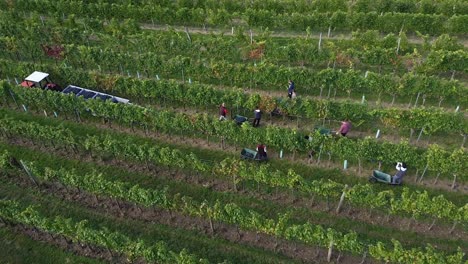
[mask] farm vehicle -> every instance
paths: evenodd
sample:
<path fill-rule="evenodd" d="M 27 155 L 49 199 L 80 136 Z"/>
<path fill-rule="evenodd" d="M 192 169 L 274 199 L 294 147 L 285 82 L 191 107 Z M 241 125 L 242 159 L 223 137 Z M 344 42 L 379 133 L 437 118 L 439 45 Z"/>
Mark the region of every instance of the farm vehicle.
<path fill-rule="evenodd" d="M 51 90 L 64 93 L 65 94 L 73 94 L 76 96 L 81 96 L 85 99 L 100 99 L 104 101 L 109 100 L 115 103 L 122 103 L 126 104 L 130 101 L 127 99 L 88 89 L 80 87 L 73 85 L 69 85 L 63 89 L 57 84 L 53 82 L 49 79 L 49 74 L 43 72 L 35 71 L 27 77 L 21 82 L 21 86 L 25 87 L 34 88 L 38 88 L 46 90 Z"/>

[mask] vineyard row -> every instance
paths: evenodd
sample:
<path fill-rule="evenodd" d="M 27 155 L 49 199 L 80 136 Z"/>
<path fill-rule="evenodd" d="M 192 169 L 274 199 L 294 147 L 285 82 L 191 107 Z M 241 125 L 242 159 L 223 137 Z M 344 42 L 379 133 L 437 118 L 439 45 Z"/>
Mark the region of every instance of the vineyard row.
<path fill-rule="evenodd" d="M 403 249 L 398 241 L 392 239 L 393 249 L 388 248 L 381 242 L 366 245 L 358 239 L 357 234 L 353 232 L 343 234 L 330 228 L 326 229 L 319 225 L 305 224 L 288 224 L 289 215 L 279 215 L 277 220 L 266 218 L 252 210 L 246 210 L 233 203 L 222 205 L 219 201 L 212 205 L 205 202 L 199 203 L 187 196 L 175 196 L 171 199 L 166 195 L 164 189 L 162 192 L 145 190 L 137 186 L 128 189 L 120 183 L 107 182 L 97 174 L 82 176 L 77 175 L 72 172 L 62 171 L 55 171 L 45 167 L 46 179 L 60 178 L 62 182 L 86 190 L 90 188 L 104 194 L 111 192 L 114 197 L 147 202 L 152 206 L 161 206 L 167 209 L 181 211 L 190 215 L 207 218 L 211 221 L 223 221 L 237 225 L 242 228 L 255 230 L 290 240 L 298 240 L 310 244 L 325 247 L 334 247 L 341 251 L 346 251 L 356 254 L 363 254 L 366 246 L 371 256 L 381 260 L 392 260 L 397 259 L 403 263 L 408 263 L 433 259 L 447 263 L 456 263 L 462 259 L 464 254 L 460 251 L 453 255 L 446 255 L 435 250 L 429 245 L 424 249 Z M 7 212 L 6 217 L 35 225 L 37 222 L 28 222 L 32 219 L 13 218 L 14 215 L 25 215 L 18 212 L 14 203 L 11 207 L 7 206 L 2 209 Z M 38 213 L 31 213 L 32 215 L 37 217 Z M 33 208 L 26 208 L 31 212 Z M 192 256 L 192 261 L 196 260 Z"/>
<path fill-rule="evenodd" d="M 230 13 L 222 7 L 214 9 L 197 7 L 189 8 L 175 8 L 171 5 L 164 5 L 164 3 L 141 5 L 106 3 L 101 2 L 84 4 L 80 2 L 64 1 L 55 1 L 47 0 L 40 3 L 33 1 L 23 1 L 11 6 L 7 4 L 1 5 L 2 9 L 11 10 L 18 12 L 28 12 L 32 10 L 44 14 L 54 13 L 63 14 L 73 14 L 80 18 L 99 17 L 110 19 L 132 19 L 139 22 L 149 22 L 161 24 L 169 24 L 231 26 L 235 19 L 242 19 L 251 27 L 268 27 L 273 29 L 304 30 L 309 27 L 315 30 L 327 31 L 330 27 L 337 31 L 367 29 L 374 29 L 384 32 L 398 32 L 403 28 L 407 31 L 434 34 L 447 33 L 458 34 L 467 32 L 465 26 L 468 22 L 468 15 L 457 15 L 449 16 L 441 14 L 418 14 L 389 12 L 389 13 L 340 11 L 330 12 L 290 13 L 283 13 L 277 14 L 277 10 L 259 9 L 248 9 L 240 13 L 236 12 Z"/>
<path fill-rule="evenodd" d="M 142 163 L 146 165 L 153 163 L 197 172 L 201 174 L 208 173 L 223 178 L 233 179 L 234 187 L 242 181 L 252 181 L 274 187 L 290 189 L 306 194 L 315 195 L 328 199 L 338 199 L 342 193 L 346 194 L 346 199 L 352 204 L 357 206 L 382 210 L 390 214 L 410 214 L 413 218 L 430 217 L 458 222 L 468 222 L 468 214 L 467 205 L 459 208 L 441 195 L 431 198 L 427 192 L 412 192 L 406 187 L 400 197 L 390 190 L 379 192 L 375 190 L 368 184 L 357 184 L 351 187 L 329 180 L 307 180 L 290 168 L 288 171 L 272 170 L 269 165 L 255 165 L 234 159 L 228 158 L 216 163 L 207 163 L 192 153 L 188 153 L 172 148 L 136 143 L 129 137 L 116 139 L 109 135 L 103 136 L 78 136 L 66 128 L 57 128 L 54 134 L 49 133 L 51 128 L 31 122 L 13 121 L 6 119 L 1 120 L 3 131 L 6 135 L 17 135 L 38 141 L 49 142 L 55 146 L 63 145 L 71 149 L 85 149 L 99 156 L 105 154 Z"/>

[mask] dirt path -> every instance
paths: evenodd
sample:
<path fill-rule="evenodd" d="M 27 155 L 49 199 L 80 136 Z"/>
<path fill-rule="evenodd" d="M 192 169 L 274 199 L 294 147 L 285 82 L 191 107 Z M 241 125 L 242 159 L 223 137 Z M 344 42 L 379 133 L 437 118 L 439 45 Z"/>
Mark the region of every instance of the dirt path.
<path fill-rule="evenodd" d="M 64 236 L 46 232 L 39 229 L 21 224 L 17 224 L 6 221 L 6 223 L 0 223 L 0 226 L 6 226 L 16 233 L 19 233 L 27 236 L 36 241 L 55 246 L 65 251 L 70 252 L 76 255 L 81 256 L 98 259 L 111 263 L 147 263 L 139 259 L 130 262 L 128 257 L 113 251 L 87 243 L 80 242 L 76 242 Z"/>

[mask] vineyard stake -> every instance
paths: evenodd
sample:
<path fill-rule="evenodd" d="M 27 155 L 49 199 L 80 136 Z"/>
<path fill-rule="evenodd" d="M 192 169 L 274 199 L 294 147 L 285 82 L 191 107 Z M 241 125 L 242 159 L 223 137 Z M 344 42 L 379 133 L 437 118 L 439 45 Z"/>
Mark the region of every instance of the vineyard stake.
<path fill-rule="evenodd" d="M 420 132 L 416 141 L 416 142 L 420 142 L 419 141 L 424 130 L 424 128 L 422 128 Z"/>
<path fill-rule="evenodd" d="M 424 169 L 418 182 L 421 183 L 425 174 L 427 170 L 429 165 L 427 163 Z"/>
<path fill-rule="evenodd" d="M 367 251 L 365 251 L 362 258 L 361 262 L 358 264 L 364 264 L 367 256 Z"/>
<path fill-rule="evenodd" d="M 449 234 L 452 234 L 455 229 L 456 226 L 458 222 L 456 221 L 454 221 L 454 223 L 452 227 L 449 232 Z"/>
<path fill-rule="evenodd" d="M 331 260 L 332 253 L 333 249 L 333 239 L 332 239 L 329 244 L 329 246 L 327 258 L 327 262 L 330 262 Z"/>
<path fill-rule="evenodd" d="M 321 50 L 322 35 L 322 31 L 320 34 L 318 46 L 318 49 Z"/>
<path fill-rule="evenodd" d="M 436 184 L 438 181 L 438 179 L 441 173 L 439 172 L 438 171 L 436 178 L 433 183 L 434 184 Z"/>
<path fill-rule="evenodd" d="M 347 188 L 349 187 L 347 186 L 349 185 L 345 184 L 342 194 L 340 198 L 340 200 L 338 206 L 336 210 L 336 213 L 340 213 L 340 210 L 344 200 Z"/>
<path fill-rule="evenodd" d="M 456 174 L 452 175 L 454 176 L 453 183 L 452 181 L 451 189 L 455 189 L 456 184 L 456 180 L 457 176 Z"/>
<path fill-rule="evenodd" d="M 18 102 L 17 102 L 13 93 L 11 90 L 12 89 L 8 89 L 9 92 L 12 98 L 17 106 L 17 108 L 20 108 Z"/>
<path fill-rule="evenodd" d="M 192 40 L 187 27 L 185 27 L 185 32 L 190 43 L 192 43 Z"/>
<path fill-rule="evenodd" d="M 23 169 L 27 174 L 33 183 L 37 186 L 38 186 L 38 184 L 28 167 L 26 166 L 22 160 L 20 160 L 20 163 Z"/>
<path fill-rule="evenodd" d="M 323 142 L 320 147 L 319 154 L 317 158 L 317 164 L 321 163 L 320 162 L 322 152 Z"/>
<path fill-rule="evenodd" d="M 401 38 L 400 36 L 398 40 L 396 54 L 398 55 L 400 47 Z"/>
<path fill-rule="evenodd" d="M 380 135 L 380 129 L 378 129 L 376 133 L 375 138 L 378 139 Z"/>

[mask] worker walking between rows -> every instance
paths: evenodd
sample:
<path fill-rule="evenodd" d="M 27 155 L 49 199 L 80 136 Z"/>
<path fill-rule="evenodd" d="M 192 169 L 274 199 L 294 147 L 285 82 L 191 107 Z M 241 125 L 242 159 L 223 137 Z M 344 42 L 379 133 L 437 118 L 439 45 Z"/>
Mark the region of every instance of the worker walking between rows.
<path fill-rule="evenodd" d="M 254 116 L 253 127 L 258 127 L 260 122 L 262 112 L 261 111 L 259 107 L 258 105 L 254 111 Z"/>
<path fill-rule="evenodd" d="M 291 98 L 293 97 L 293 93 L 295 98 L 295 85 L 293 81 L 291 80 L 289 80 L 288 83 L 288 97 Z"/>
<path fill-rule="evenodd" d="M 225 106 L 225 103 L 222 103 L 219 110 L 219 116 L 220 114 L 219 119 L 221 121 L 226 120 L 226 116 L 228 112 L 228 111 Z"/>

